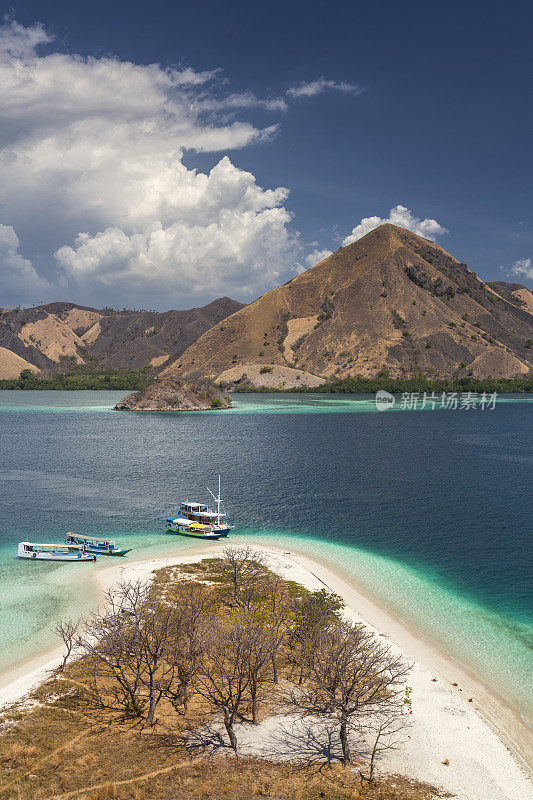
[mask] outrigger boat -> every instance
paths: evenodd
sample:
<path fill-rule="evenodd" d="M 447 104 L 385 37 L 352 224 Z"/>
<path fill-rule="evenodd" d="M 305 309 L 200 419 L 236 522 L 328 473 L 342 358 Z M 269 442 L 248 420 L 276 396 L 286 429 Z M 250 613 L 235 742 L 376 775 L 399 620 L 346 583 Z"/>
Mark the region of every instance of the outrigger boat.
<path fill-rule="evenodd" d="M 132 549 L 123 549 L 116 546 L 115 540 L 95 537 L 82 534 L 76 534 L 72 532 L 68 532 L 65 540 L 66 544 L 79 545 L 83 546 L 87 552 L 104 555 L 119 556 L 124 556 Z"/>
<path fill-rule="evenodd" d="M 21 542 L 18 546 L 18 557 L 20 558 L 53 561 L 96 561 L 96 555 L 85 552 L 83 545 L 75 544 L 48 544 L 25 542 Z"/>
<path fill-rule="evenodd" d="M 175 518 L 170 517 L 166 519 L 165 528 L 167 533 L 204 539 L 220 539 L 222 534 L 213 530 L 212 526 L 190 521 L 189 519 L 179 517 Z"/>
<path fill-rule="evenodd" d="M 192 502 L 187 499 L 181 502 L 179 508 L 179 515 L 190 523 L 197 523 L 208 526 L 216 533 L 222 536 L 226 536 L 236 526 L 228 522 L 226 513 L 221 513 L 220 508 L 222 502 L 221 495 L 221 480 L 219 474 L 218 483 L 218 493 L 217 497 L 207 486 L 207 491 L 210 493 L 217 505 L 216 512 L 208 508 L 208 505 L 196 502 Z"/>

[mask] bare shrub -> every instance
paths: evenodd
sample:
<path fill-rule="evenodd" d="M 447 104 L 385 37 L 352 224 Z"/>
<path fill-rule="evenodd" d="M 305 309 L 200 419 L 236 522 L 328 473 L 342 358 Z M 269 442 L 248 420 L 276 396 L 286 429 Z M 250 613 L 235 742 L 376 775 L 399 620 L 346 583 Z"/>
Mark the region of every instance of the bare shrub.
<path fill-rule="evenodd" d="M 348 735 L 350 728 L 363 724 L 364 720 L 397 707 L 404 687 L 404 679 L 410 667 L 376 640 L 374 636 L 361 625 L 355 625 L 348 622 L 336 622 L 325 629 L 315 642 L 316 650 L 311 661 L 304 655 L 305 660 L 306 680 L 304 685 L 287 693 L 289 702 L 305 715 L 320 716 L 334 720 L 338 725 L 344 763 L 351 763 L 351 756 Z"/>
<path fill-rule="evenodd" d="M 241 617 L 224 624 L 218 621 L 211 627 L 203 659 L 202 667 L 197 679 L 197 691 L 211 706 L 222 714 L 224 725 L 232 747 L 237 753 L 237 739 L 234 728 L 234 724 L 237 717 L 243 718 L 243 713 L 248 705 L 252 706 L 253 721 L 257 719 L 257 708 L 260 697 L 266 683 L 272 680 L 270 668 L 272 655 L 270 639 L 262 627 L 249 618 Z"/>
<path fill-rule="evenodd" d="M 75 620 L 70 619 L 66 620 L 61 620 L 54 626 L 53 630 L 62 640 L 65 646 L 65 652 L 60 669 L 64 672 L 68 661 L 75 649 L 79 644 L 79 634 L 81 626 L 81 619 Z"/>
<path fill-rule="evenodd" d="M 262 555 L 250 547 L 235 547 L 229 546 L 224 549 L 222 556 L 216 563 L 221 576 L 228 585 L 226 601 L 230 605 L 249 611 L 253 603 L 258 601 L 264 594 L 268 573 Z"/>
<path fill-rule="evenodd" d="M 294 664 L 299 668 L 299 683 L 301 684 L 305 676 L 311 669 L 318 652 L 318 646 L 323 633 L 332 624 L 339 620 L 339 613 L 344 607 L 342 599 L 337 595 L 322 589 L 300 599 L 295 607 L 294 622 L 291 629 L 289 639 Z"/>

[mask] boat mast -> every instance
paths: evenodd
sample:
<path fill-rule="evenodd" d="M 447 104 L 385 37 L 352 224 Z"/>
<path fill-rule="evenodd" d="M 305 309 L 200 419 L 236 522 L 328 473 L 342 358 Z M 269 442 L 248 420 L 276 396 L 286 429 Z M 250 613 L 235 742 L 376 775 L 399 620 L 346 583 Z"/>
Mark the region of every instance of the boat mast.
<path fill-rule="evenodd" d="M 221 500 L 221 477 L 219 473 L 218 480 L 218 496 L 215 496 L 211 490 L 207 487 L 206 487 L 209 492 L 217 504 L 217 514 L 219 518 L 220 516 L 220 505 L 222 501 Z"/>

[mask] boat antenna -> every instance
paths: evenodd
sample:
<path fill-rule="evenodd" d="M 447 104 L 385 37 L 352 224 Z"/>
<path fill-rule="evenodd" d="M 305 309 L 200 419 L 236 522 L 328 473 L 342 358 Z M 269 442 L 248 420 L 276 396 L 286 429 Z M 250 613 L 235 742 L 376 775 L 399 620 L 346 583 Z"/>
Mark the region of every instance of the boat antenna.
<path fill-rule="evenodd" d="M 222 501 L 221 498 L 221 477 L 219 473 L 218 480 L 218 496 L 215 496 L 211 490 L 207 487 L 206 487 L 208 491 L 211 495 L 217 504 L 217 513 L 220 517 L 220 505 Z"/>

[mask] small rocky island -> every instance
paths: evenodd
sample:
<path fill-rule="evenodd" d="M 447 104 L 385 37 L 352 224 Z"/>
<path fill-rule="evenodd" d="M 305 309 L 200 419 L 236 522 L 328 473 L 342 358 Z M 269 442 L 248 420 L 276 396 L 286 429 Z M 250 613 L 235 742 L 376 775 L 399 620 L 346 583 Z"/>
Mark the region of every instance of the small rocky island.
<path fill-rule="evenodd" d="M 165 412 L 211 410 L 229 408 L 231 404 L 231 398 L 212 383 L 205 380 L 194 382 L 187 382 L 175 377 L 165 377 L 157 381 L 141 391 L 134 392 L 115 405 L 114 410 L 125 411 L 150 411 Z"/>

